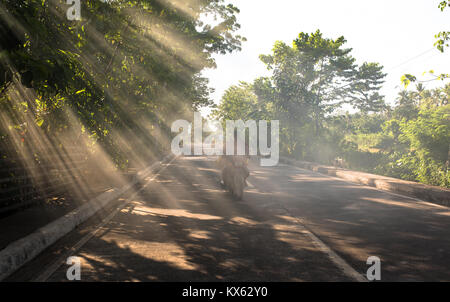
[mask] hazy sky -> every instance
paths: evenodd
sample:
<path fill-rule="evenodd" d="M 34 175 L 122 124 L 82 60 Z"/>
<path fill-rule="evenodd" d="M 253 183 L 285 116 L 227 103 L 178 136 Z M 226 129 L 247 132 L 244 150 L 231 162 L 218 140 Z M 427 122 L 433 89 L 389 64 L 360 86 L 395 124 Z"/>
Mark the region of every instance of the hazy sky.
<path fill-rule="evenodd" d="M 334 39 L 342 35 L 347 39 L 347 47 L 353 48 L 353 55 L 359 64 L 365 61 L 381 63 L 385 67 L 384 71 L 388 74 L 383 91 L 388 102 L 392 102 L 396 95 L 400 85 L 400 77 L 407 72 L 421 77 L 423 72 L 432 69 L 437 73 L 450 73 L 450 49 L 444 54 L 433 48 L 435 34 L 444 30 L 450 30 L 450 8 L 442 13 L 437 6 L 441 0 L 410 0 L 406 1 L 394 0 L 319 0 L 232 0 L 231 2 L 241 10 L 238 19 L 242 27 L 239 33 L 249 40 L 243 44 L 243 51 L 228 55 L 216 56 L 217 69 L 204 71 L 204 75 L 210 79 L 210 86 L 217 89 L 212 98 L 218 103 L 225 89 L 241 80 L 250 82 L 257 77 L 269 74 L 258 58 L 260 54 L 269 54 L 276 40 L 282 40 L 290 45 L 300 32 L 313 32 L 319 28 L 325 37 Z M 439 83 L 426 84 L 429 88 Z"/>

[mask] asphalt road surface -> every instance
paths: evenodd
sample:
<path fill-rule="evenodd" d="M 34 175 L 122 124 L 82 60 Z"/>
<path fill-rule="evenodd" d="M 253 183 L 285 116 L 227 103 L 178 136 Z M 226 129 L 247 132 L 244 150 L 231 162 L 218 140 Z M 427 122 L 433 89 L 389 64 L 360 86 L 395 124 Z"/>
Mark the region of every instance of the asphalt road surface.
<path fill-rule="evenodd" d="M 186 157 L 175 160 L 153 179 L 143 184 L 142 189 L 119 201 L 102 216 L 103 222 L 93 221 L 81 227 L 44 253 L 12 278 L 54 281 L 67 281 L 66 272 L 70 266 L 63 261 L 64 252 L 72 247 L 72 255 L 81 259 L 81 281 L 365 281 L 369 256 L 377 256 L 381 261 L 381 281 L 450 281 L 450 208 L 444 207 L 385 192 L 291 166 L 281 164 L 275 167 L 260 167 L 257 162 L 250 164 L 251 176 L 242 201 L 235 201 L 220 184 L 218 171 L 213 158 L 199 157 Z"/>

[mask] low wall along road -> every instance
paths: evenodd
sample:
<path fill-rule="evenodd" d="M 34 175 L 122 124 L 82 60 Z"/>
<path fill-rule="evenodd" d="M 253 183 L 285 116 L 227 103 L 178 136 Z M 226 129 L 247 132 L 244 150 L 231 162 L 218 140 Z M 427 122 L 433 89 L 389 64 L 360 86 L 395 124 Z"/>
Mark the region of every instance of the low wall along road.
<path fill-rule="evenodd" d="M 450 206 L 450 190 L 436 186 L 432 186 L 404 180 L 367 173 L 348 170 L 331 166 L 327 166 L 309 162 L 299 161 L 287 158 L 281 158 L 280 162 L 292 165 L 320 173 L 338 177 L 349 181 L 374 187 L 383 190 L 403 195 L 446 206 Z"/>

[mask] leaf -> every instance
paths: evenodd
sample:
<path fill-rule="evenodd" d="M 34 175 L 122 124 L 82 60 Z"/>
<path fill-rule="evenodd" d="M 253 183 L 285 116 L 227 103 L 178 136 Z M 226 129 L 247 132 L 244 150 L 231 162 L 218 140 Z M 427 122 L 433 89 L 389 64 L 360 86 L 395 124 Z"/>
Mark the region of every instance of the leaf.
<path fill-rule="evenodd" d="M 407 88 L 411 82 L 415 82 L 417 79 L 416 77 L 410 74 L 406 74 L 401 77 L 401 81 L 405 88 Z"/>
<path fill-rule="evenodd" d="M 36 124 L 40 127 L 43 125 L 44 121 L 42 118 L 39 118 L 36 122 Z"/>

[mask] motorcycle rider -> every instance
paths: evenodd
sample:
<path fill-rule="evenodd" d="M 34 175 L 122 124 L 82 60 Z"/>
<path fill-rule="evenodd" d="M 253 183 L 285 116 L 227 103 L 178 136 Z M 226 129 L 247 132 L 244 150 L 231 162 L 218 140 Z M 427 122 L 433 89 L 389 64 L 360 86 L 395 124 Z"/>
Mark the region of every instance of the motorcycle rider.
<path fill-rule="evenodd" d="M 245 186 L 247 186 L 246 179 L 250 176 L 250 172 L 248 168 L 248 162 L 249 158 L 248 145 L 249 144 L 245 143 L 245 155 L 237 155 L 238 137 L 236 129 L 234 132 L 234 150 L 233 155 L 227 155 L 224 149 L 224 155 L 220 156 L 218 160 L 221 168 L 221 172 L 222 182 L 226 185 L 225 181 L 226 177 L 226 173 L 230 173 L 230 171 L 236 171 L 236 168 L 242 168 L 245 173 L 244 178 L 245 176 Z"/>

